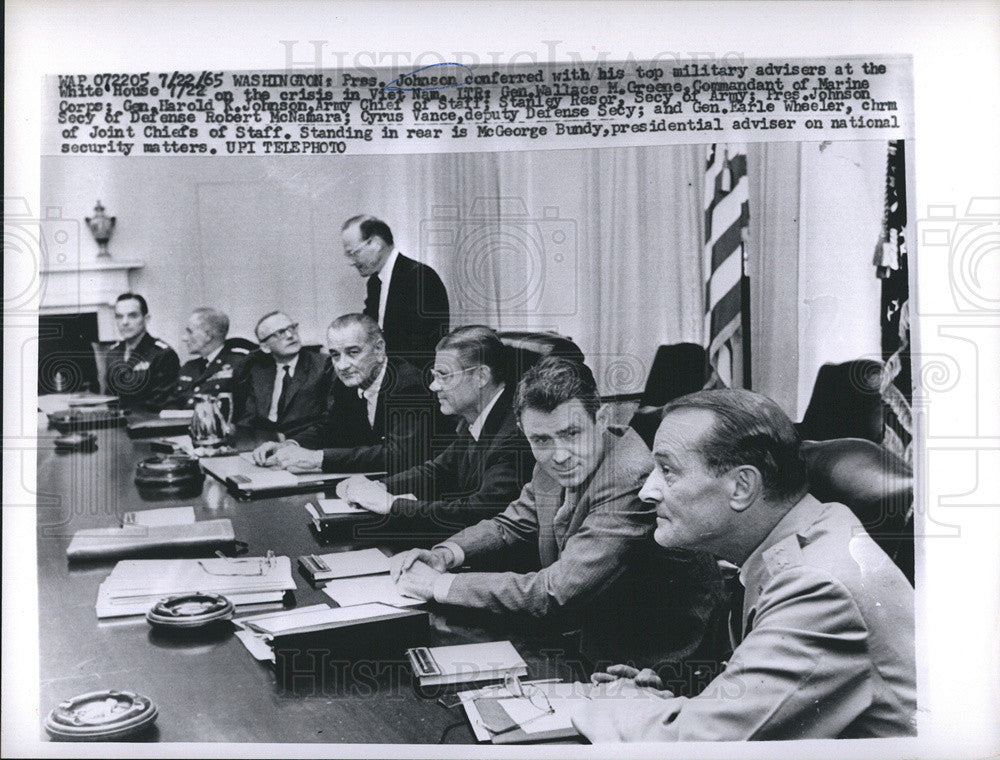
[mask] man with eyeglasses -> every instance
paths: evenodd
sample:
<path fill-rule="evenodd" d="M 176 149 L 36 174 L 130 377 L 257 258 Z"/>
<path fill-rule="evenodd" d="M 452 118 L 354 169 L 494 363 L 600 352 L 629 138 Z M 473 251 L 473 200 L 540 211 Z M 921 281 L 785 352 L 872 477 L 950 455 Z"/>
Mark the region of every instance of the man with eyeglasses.
<path fill-rule="evenodd" d="M 333 373 L 328 359 L 317 351 L 303 350 L 297 324 L 284 312 L 272 311 L 260 318 L 254 331 L 261 348 L 251 358 L 244 379 L 245 402 L 236 419 L 239 425 L 273 434 L 282 439 L 294 439 L 307 448 L 319 447 L 322 423 Z"/>
<path fill-rule="evenodd" d="M 532 478 L 503 512 L 468 527 L 428 550 L 418 548 L 397 555 L 391 559 L 391 574 L 402 594 L 439 603 L 545 619 L 560 628 L 581 628 L 580 652 L 594 665 L 613 657 L 643 666 L 677 663 L 694 656 L 705 640 L 708 618 L 721 599 L 715 563 L 710 556 L 679 552 L 659 565 L 668 575 L 655 577 L 646 561 L 655 525 L 655 511 L 639 499 L 639 490 L 653 463 L 649 450 L 634 430 L 606 425 L 593 373 L 582 362 L 550 355 L 525 373 L 518 386 L 514 409 L 537 462 Z M 493 556 L 507 557 L 516 546 L 534 545 L 538 569 L 532 572 L 451 572 L 467 562 Z"/>
<path fill-rule="evenodd" d="M 293 472 L 351 472 L 398 471 L 425 460 L 430 454 L 435 432 L 435 414 L 431 397 L 421 380 L 420 372 L 404 360 L 386 355 L 384 339 L 378 325 L 367 315 L 352 313 L 336 318 L 327 329 L 327 340 L 334 377 L 317 437 L 291 436 L 284 443 L 264 443 L 253 452 L 257 465 L 283 468 Z"/>
<path fill-rule="evenodd" d="M 422 368 L 432 361 L 437 343 L 449 330 L 449 304 L 446 290 L 438 274 L 429 266 L 403 255 L 395 248 L 392 232 L 386 223 L 368 214 L 349 218 L 342 226 L 342 242 L 346 259 L 366 281 L 366 294 L 363 312 L 377 322 L 385 338 L 387 353 L 391 356 L 399 356 Z"/>
<path fill-rule="evenodd" d="M 338 496 L 384 516 L 379 522 L 359 530 L 359 535 L 419 542 L 442 538 L 463 527 L 500 512 L 513 499 L 530 476 L 533 460 L 529 446 L 520 433 L 512 406 L 514 388 L 506 381 L 509 367 L 506 350 L 495 331 L 485 326 L 466 326 L 455 329 L 438 343 L 429 389 L 435 393 L 442 413 L 460 418 L 458 431 L 450 445 L 438 456 L 408 470 L 393 473 L 383 484 L 360 477 L 347 478 L 338 485 Z"/>

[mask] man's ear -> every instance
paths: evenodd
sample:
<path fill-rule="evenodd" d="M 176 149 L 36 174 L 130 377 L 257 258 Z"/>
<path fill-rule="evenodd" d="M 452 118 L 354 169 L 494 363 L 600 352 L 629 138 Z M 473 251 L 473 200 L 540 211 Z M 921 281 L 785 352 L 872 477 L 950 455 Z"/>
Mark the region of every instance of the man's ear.
<path fill-rule="evenodd" d="M 730 494 L 729 505 L 734 511 L 741 512 L 756 502 L 762 497 L 763 489 L 762 476 L 758 469 L 751 465 L 741 465 L 732 469 L 728 475 Z"/>
<path fill-rule="evenodd" d="M 613 424 L 614 418 L 614 412 L 610 405 L 606 404 L 602 404 L 598 409 L 595 416 L 595 421 L 598 426 L 603 427 Z"/>

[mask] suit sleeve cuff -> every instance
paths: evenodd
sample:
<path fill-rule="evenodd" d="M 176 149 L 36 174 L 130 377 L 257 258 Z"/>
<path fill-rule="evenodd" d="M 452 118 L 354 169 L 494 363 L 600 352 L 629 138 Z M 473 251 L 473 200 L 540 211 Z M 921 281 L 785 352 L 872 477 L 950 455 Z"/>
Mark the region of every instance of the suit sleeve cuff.
<path fill-rule="evenodd" d="M 450 550 L 454 558 L 451 567 L 459 567 L 465 563 L 465 555 L 463 549 L 456 542 L 446 541 L 433 546 L 431 550 L 438 548 L 444 548 Z"/>
<path fill-rule="evenodd" d="M 434 581 L 433 592 L 434 600 L 439 603 L 446 603 L 447 597 L 455 577 L 452 573 L 443 573 Z"/>

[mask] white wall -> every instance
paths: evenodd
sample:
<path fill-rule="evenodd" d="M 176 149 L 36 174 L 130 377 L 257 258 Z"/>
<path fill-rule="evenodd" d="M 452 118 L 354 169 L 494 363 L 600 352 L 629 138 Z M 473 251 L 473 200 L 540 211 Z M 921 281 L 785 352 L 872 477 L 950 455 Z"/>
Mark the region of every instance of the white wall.
<path fill-rule="evenodd" d="M 801 147 L 801 192 L 799 238 L 798 299 L 799 332 L 798 417 L 805 411 L 819 366 L 828 362 L 837 363 L 861 357 L 881 359 L 879 319 L 881 281 L 876 278 L 872 258 L 881 233 L 884 200 L 887 147 L 884 142 L 855 142 L 851 143 L 804 143 Z"/>

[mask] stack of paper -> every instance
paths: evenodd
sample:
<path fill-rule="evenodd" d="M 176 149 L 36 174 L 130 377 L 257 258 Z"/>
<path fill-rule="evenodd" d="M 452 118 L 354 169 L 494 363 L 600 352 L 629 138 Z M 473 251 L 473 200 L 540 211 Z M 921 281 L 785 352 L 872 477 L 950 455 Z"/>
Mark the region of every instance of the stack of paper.
<path fill-rule="evenodd" d="M 280 601 L 285 592 L 295 588 L 289 557 L 276 557 L 153 560 L 128 560 L 119 562 L 109 576 L 99 587 L 96 609 L 98 618 L 145 614 L 158 600 L 171 595 L 200 592 L 224 595 L 236 605 Z"/>
<path fill-rule="evenodd" d="M 325 631 L 356 624 L 398 618 L 402 611 L 383 604 L 368 604 L 349 607 L 333 608 L 323 604 L 310 606 L 234 619 L 234 623 L 238 629 L 236 634 L 255 658 L 262 661 L 268 660 L 274 662 L 275 656 L 271 643 L 276 636 L 314 631 Z"/>

